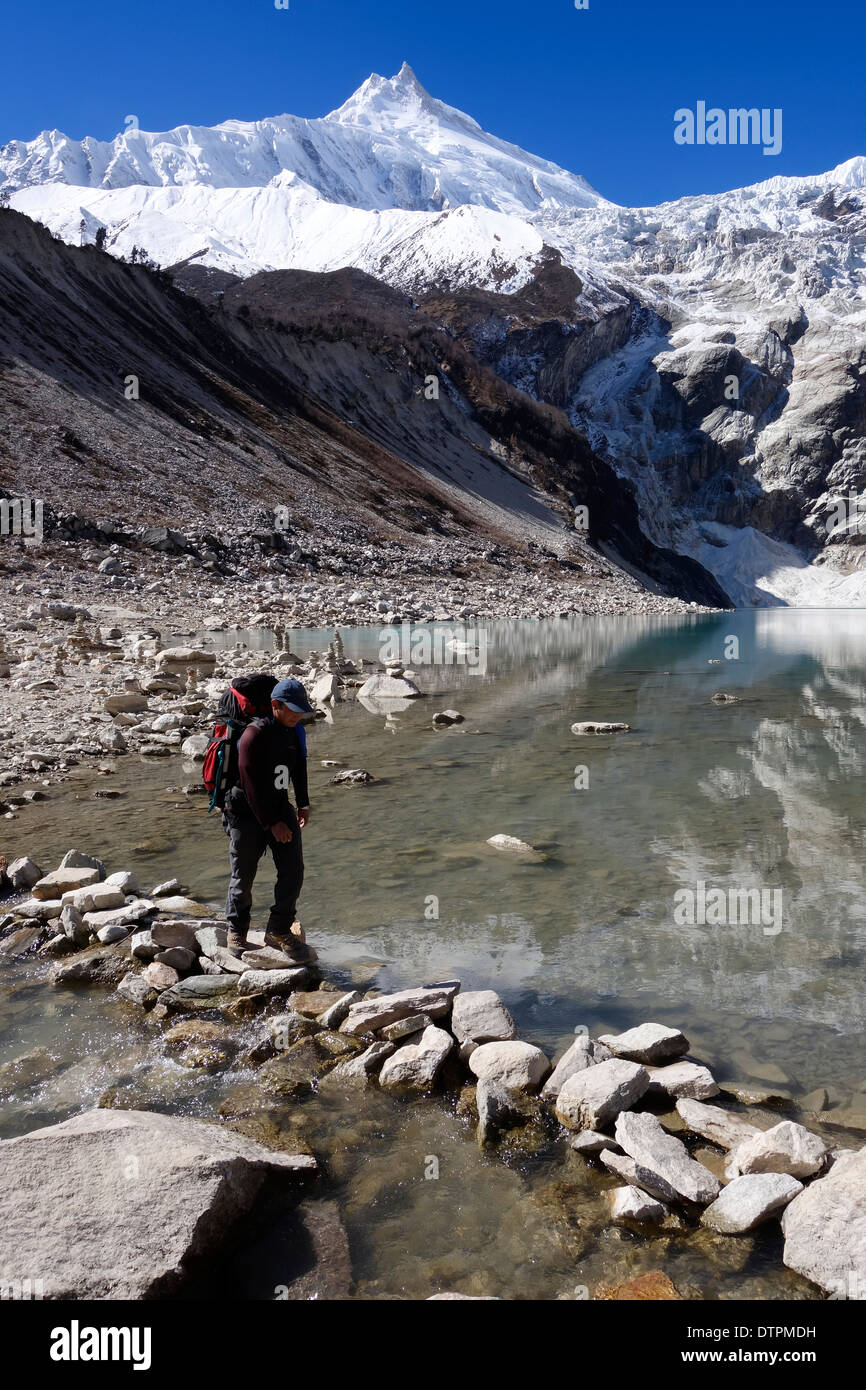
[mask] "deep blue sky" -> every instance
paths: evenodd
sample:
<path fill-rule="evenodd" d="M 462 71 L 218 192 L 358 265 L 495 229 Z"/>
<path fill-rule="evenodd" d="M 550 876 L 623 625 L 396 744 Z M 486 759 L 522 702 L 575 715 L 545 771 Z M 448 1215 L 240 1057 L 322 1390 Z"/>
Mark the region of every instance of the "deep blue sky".
<path fill-rule="evenodd" d="M 339 105 L 372 70 L 391 76 L 406 58 L 432 94 L 469 112 L 484 128 L 584 175 L 601 193 L 619 203 L 646 204 L 695 192 L 724 190 L 779 174 L 818 173 L 866 150 L 866 14 L 859 0 L 590 0 L 588 11 L 575 11 L 573 0 L 291 0 L 288 12 L 274 9 L 273 0 L 84 0 L 39 0 L 10 4 L 3 5 L 4 62 L 0 96 L 0 144 L 56 127 L 73 136 L 109 138 L 123 128 L 125 115 L 136 114 L 143 129 L 162 130 L 184 123 L 209 124 L 231 117 L 251 119 L 285 112 L 316 117 Z M 760 147 L 680 147 L 673 142 L 673 112 L 700 99 L 721 107 L 782 107 L 784 147 L 777 157 L 763 156 Z"/>

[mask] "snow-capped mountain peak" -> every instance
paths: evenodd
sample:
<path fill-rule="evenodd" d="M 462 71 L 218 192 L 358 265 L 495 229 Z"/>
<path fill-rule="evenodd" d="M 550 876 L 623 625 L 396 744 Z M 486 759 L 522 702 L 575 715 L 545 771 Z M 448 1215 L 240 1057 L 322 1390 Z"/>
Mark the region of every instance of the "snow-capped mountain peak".
<path fill-rule="evenodd" d="M 409 63 L 404 62 L 398 74 L 389 79 L 373 73 L 344 104 L 330 113 L 324 119 L 348 125 L 370 126 L 378 129 L 408 115 L 416 118 L 427 115 L 439 119 L 456 117 L 469 128 L 480 131 L 480 127 L 472 118 L 434 98 L 421 83 Z"/>
<path fill-rule="evenodd" d="M 406 63 L 390 80 L 374 74 L 339 108 L 319 120 L 283 115 L 252 122 L 228 120 L 212 128 L 184 125 L 160 134 L 132 128 L 109 141 L 71 139 L 58 131 L 45 131 L 29 142 L 13 141 L 0 150 L 0 189 L 10 192 L 56 184 L 82 189 L 179 188 L 244 189 L 286 186 L 281 176 L 289 171 L 326 201 L 360 209 L 435 212 L 468 204 L 522 217 L 543 210 L 595 207 L 604 201 L 582 178 L 483 131 L 471 117 L 431 96 Z"/>

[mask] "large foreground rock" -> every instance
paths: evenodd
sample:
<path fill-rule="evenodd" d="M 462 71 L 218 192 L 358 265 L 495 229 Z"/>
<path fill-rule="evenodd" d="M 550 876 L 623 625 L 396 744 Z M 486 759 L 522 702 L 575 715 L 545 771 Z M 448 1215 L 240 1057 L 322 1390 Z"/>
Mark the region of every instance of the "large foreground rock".
<path fill-rule="evenodd" d="M 806 1187 L 787 1207 L 782 1218 L 782 1228 L 785 1236 L 784 1263 L 838 1299 L 862 1299 L 866 1290 L 866 1147 L 837 1158 L 829 1173 Z"/>
<path fill-rule="evenodd" d="M 639 1100 L 648 1087 L 649 1079 L 646 1069 L 638 1064 L 615 1058 L 599 1063 L 570 1076 L 561 1089 L 556 1101 L 556 1115 L 567 1128 L 575 1130 L 602 1129 L 608 1125 L 622 1112 Z"/>
<path fill-rule="evenodd" d="M 702 1213 L 701 1223 L 722 1234 L 737 1234 L 747 1232 L 779 1212 L 803 1190 L 803 1184 L 787 1174 L 764 1173 L 740 1176 L 725 1187 L 717 1199 Z"/>
<path fill-rule="evenodd" d="M 314 1158 L 270 1151 L 253 1141 L 213 1124 L 147 1112 L 103 1109 L 87 1112 L 62 1123 L 0 1143 L 0 1265 L 5 1283 L 40 1277 L 46 1299 L 169 1299 L 181 1290 L 191 1263 L 212 1254 L 235 1221 L 249 1210 L 267 1172 L 278 1171 L 295 1178 L 315 1172 Z"/>
<path fill-rule="evenodd" d="M 615 1129 L 616 1140 L 626 1155 L 635 1160 L 638 1182 L 643 1171 L 650 1176 L 657 1189 L 666 1184 L 682 1199 L 702 1205 L 712 1202 L 719 1194 L 721 1185 L 716 1177 L 700 1163 L 691 1158 L 684 1144 L 673 1136 L 666 1133 L 655 1116 L 648 1113 L 626 1113 L 619 1116 Z"/>

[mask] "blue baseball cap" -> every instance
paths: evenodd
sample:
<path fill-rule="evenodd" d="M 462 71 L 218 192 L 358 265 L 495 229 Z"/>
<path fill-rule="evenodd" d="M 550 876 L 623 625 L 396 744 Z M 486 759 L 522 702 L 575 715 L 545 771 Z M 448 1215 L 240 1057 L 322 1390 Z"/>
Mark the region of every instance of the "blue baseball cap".
<path fill-rule="evenodd" d="M 279 682 L 271 692 L 271 700 L 281 703 L 294 712 L 307 715 L 313 711 L 303 684 L 298 679 L 286 679 Z"/>

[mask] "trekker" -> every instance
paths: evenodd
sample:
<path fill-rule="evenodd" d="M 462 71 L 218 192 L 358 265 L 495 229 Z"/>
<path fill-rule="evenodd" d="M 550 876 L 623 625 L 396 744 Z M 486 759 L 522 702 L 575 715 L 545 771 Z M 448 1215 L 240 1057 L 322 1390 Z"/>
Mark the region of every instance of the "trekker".
<path fill-rule="evenodd" d="M 271 851 L 277 871 L 274 901 L 266 927 L 265 942 L 300 963 L 315 957 L 291 929 L 304 876 L 301 831 L 310 818 L 306 760 L 306 739 L 303 729 L 296 727 L 312 709 L 303 686 L 297 679 L 281 680 L 271 692 L 272 717 L 253 719 L 238 743 L 238 780 L 226 795 L 222 824 L 229 837 L 231 874 L 227 898 L 228 949 L 238 957 L 247 948 L 246 936 L 250 923 L 253 885 L 260 859 L 267 848 Z M 289 799 L 288 786 L 289 778 L 296 796 L 297 814 Z"/>

